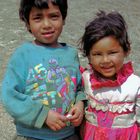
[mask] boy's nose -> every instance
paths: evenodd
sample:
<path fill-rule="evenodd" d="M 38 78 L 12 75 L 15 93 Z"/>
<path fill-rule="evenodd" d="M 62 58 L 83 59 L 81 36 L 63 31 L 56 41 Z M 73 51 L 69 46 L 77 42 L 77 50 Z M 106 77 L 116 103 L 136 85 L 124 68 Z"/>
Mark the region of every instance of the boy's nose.
<path fill-rule="evenodd" d="M 43 22 L 44 27 L 50 27 L 51 26 L 51 22 L 47 19 L 44 19 Z"/>

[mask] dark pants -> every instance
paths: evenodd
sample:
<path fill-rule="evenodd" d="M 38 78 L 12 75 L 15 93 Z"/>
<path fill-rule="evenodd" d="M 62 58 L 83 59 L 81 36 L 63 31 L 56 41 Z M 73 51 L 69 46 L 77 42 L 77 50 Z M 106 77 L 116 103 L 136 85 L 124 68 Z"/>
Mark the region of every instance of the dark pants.
<path fill-rule="evenodd" d="M 41 140 L 39 139 L 32 138 L 21 136 L 16 136 L 11 140 Z M 72 135 L 72 136 L 62 139 L 63 140 L 80 140 L 78 136 L 76 135 Z"/>

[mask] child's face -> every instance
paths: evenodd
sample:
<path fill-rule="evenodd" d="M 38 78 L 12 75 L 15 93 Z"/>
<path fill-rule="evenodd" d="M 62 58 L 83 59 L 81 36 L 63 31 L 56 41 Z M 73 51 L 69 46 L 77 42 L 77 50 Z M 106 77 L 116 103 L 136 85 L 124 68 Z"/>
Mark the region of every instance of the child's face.
<path fill-rule="evenodd" d="M 62 18 L 62 16 L 58 6 L 54 5 L 51 3 L 48 4 L 49 8 L 47 9 L 39 9 L 35 7 L 32 8 L 30 13 L 29 16 L 29 25 L 27 25 L 28 29 L 29 29 L 36 39 L 36 43 L 40 45 L 48 45 L 48 44 L 52 46 L 53 47 L 57 47 L 57 42 L 58 38 L 61 33 L 62 29 L 63 29 L 64 21 Z"/>
<path fill-rule="evenodd" d="M 97 72 L 101 74 L 102 77 L 114 80 L 116 78 L 115 76 L 117 72 L 121 69 L 124 61 L 125 56 L 126 58 L 127 53 L 125 53 L 123 49 L 120 45 L 119 43 L 114 37 L 110 36 L 108 37 L 106 37 L 98 41 L 97 43 L 93 44 L 92 48 L 89 55 L 89 61 L 93 67 Z"/>

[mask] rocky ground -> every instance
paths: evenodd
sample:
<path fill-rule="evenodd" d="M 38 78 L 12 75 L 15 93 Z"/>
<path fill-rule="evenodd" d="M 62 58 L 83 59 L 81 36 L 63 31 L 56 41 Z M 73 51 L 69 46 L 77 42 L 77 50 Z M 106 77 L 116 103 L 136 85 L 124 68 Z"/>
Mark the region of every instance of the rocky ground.
<path fill-rule="evenodd" d="M 140 39 L 140 23 L 139 25 L 140 19 L 140 11 L 139 13 L 140 5 L 140 0 L 86 0 L 68 0 L 69 2 L 69 8 L 67 20 L 62 35 L 60 39 L 61 40 L 70 44 L 77 46 L 77 42 L 81 36 L 84 30 L 85 23 L 92 18 L 94 18 L 95 14 L 98 10 L 104 10 L 108 11 L 115 10 L 119 11 L 124 17 L 125 18 L 127 23 L 128 23 L 128 30 L 131 42 L 132 42 L 132 52 L 129 58 L 133 61 L 134 67 L 137 74 L 140 75 L 140 64 L 139 66 L 140 59 L 139 55 L 140 47 L 139 49 Z M 0 36 L 0 89 L 1 87 L 1 83 L 3 76 L 7 63 L 7 61 L 9 57 L 18 45 L 25 40 L 31 40 L 32 38 L 31 36 L 26 30 L 23 23 L 18 19 L 18 8 L 19 0 L 4 0 L 0 2 Z M 13 135 L 15 134 L 15 128 L 13 122 L 13 121 L 10 116 L 6 113 L 0 102 L 0 140 L 11 140 Z M 84 60 L 85 59 L 81 58 L 81 62 L 84 66 Z"/>

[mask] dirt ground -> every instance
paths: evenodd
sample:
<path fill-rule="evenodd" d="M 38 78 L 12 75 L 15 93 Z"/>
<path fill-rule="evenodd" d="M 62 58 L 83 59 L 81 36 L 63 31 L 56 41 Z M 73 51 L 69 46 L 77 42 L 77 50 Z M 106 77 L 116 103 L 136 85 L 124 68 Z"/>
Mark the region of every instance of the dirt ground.
<path fill-rule="evenodd" d="M 77 42 L 82 35 L 82 34 L 84 30 L 85 23 L 90 19 L 95 17 L 95 13 L 99 10 L 104 10 L 109 11 L 116 10 L 120 12 L 124 17 L 128 25 L 128 30 L 131 42 L 132 50 L 132 52 L 128 59 L 130 58 L 133 62 L 134 68 L 137 74 L 140 75 L 140 64 L 139 66 L 140 59 L 139 55 L 140 47 L 139 49 L 140 39 L 140 10 L 139 12 L 140 6 L 140 0 L 68 0 L 69 4 L 69 8 L 68 15 L 61 38 L 59 39 L 70 44 L 77 46 Z M 25 40 L 31 40 L 32 38 L 31 36 L 26 30 L 23 23 L 18 19 L 18 8 L 19 0 L 4 0 L 0 2 L 0 57 L 0 89 L 1 87 L 1 83 L 7 63 L 9 57 L 19 44 Z M 13 135 L 15 134 L 15 128 L 13 122 L 13 121 L 10 116 L 6 113 L 0 102 L 0 140 L 11 140 Z M 83 62 L 85 62 L 83 58 L 81 58 L 81 64 L 84 65 L 85 63 Z"/>

